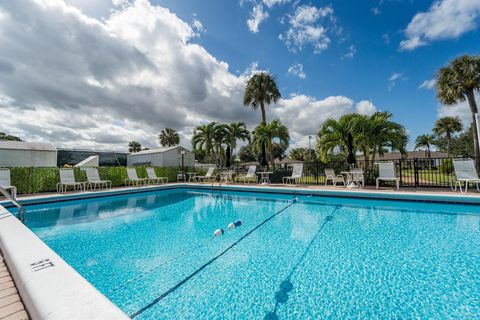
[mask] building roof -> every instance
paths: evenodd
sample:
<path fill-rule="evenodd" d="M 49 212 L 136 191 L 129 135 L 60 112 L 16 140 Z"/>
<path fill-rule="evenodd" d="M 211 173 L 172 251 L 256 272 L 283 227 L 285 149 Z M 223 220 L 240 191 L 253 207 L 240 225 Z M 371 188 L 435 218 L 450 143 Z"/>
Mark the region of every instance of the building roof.
<path fill-rule="evenodd" d="M 0 149 L 7 150 L 27 150 L 48 151 L 56 151 L 56 149 L 52 144 L 46 143 L 31 142 L 15 141 L 0 141 Z"/>
<path fill-rule="evenodd" d="M 135 153 L 131 153 L 127 155 L 130 156 L 135 156 L 139 155 L 152 154 L 161 153 L 176 149 L 180 148 L 185 150 L 186 151 L 191 152 L 191 151 L 179 145 L 172 147 L 164 147 L 152 149 L 144 150 Z"/>

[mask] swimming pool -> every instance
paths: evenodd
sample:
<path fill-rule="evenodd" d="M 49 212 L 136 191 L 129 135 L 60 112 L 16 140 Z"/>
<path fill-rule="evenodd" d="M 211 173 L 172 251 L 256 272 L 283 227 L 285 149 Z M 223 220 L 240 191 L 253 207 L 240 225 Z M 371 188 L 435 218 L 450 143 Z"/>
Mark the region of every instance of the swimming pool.
<path fill-rule="evenodd" d="M 480 318 L 480 206 L 308 196 L 299 196 L 296 202 L 293 195 L 186 189 L 174 189 L 28 206 L 26 223 L 29 228 L 100 291 L 134 319 L 278 319 L 359 318 Z M 243 225 L 227 231 L 227 224 L 241 219 Z M 217 227 L 226 231 L 222 237 L 212 237 Z"/>

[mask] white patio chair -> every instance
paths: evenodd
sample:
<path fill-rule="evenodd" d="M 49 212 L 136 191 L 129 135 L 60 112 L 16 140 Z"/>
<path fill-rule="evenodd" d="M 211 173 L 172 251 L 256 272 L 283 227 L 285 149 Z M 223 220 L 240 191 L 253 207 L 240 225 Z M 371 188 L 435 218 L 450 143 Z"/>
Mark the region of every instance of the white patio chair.
<path fill-rule="evenodd" d="M 74 175 L 74 171 L 75 170 L 66 168 L 64 169 L 60 169 L 59 172 L 60 177 L 60 181 L 57 185 L 57 192 L 59 192 L 63 193 L 67 191 L 69 186 L 73 187 L 73 191 L 77 191 L 77 188 L 81 191 L 85 189 L 85 182 L 77 182 Z"/>
<path fill-rule="evenodd" d="M 147 167 L 146 169 L 149 182 L 154 183 L 163 183 L 167 182 L 168 184 L 168 177 L 159 177 L 157 176 L 153 167 Z"/>
<path fill-rule="evenodd" d="M 135 186 L 139 186 L 140 184 L 144 184 L 148 183 L 149 179 L 147 178 L 139 178 L 137 174 L 136 168 L 132 167 L 128 167 L 126 168 L 127 172 L 127 176 L 128 176 L 125 180 L 125 186 L 130 186 L 128 185 Z"/>
<path fill-rule="evenodd" d="M 326 169 L 324 170 L 326 179 L 325 182 L 325 187 L 328 183 L 328 181 L 331 181 L 335 187 L 337 182 L 339 183 L 339 182 L 343 183 L 344 186 L 345 184 L 345 180 L 343 175 L 336 175 L 334 170 L 332 169 Z"/>
<path fill-rule="evenodd" d="M 251 165 L 250 167 L 249 165 L 246 175 L 235 177 L 235 180 L 238 182 L 248 183 L 252 182 L 257 183 L 258 181 L 258 177 L 255 172 L 256 172 L 257 165 Z"/>
<path fill-rule="evenodd" d="M 292 175 L 290 176 L 284 177 L 283 176 L 282 181 L 284 184 L 291 183 L 296 184 L 297 182 L 297 180 L 301 179 L 303 174 L 303 163 L 295 163 L 294 165 L 293 163 L 293 168 Z"/>
<path fill-rule="evenodd" d="M 10 192 L 13 198 L 16 198 L 17 196 L 17 188 L 11 184 L 11 178 L 10 169 L 0 169 L 0 187 L 1 187 L 6 190 L 10 190 Z"/>
<path fill-rule="evenodd" d="M 200 182 L 206 182 L 210 181 L 216 178 L 213 175 L 215 168 L 210 166 L 205 176 L 195 176 L 195 181 Z"/>
<path fill-rule="evenodd" d="M 468 191 L 468 186 L 470 182 L 476 184 L 477 191 L 480 191 L 479 187 L 480 179 L 476 170 L 474 162 L 472 159 L 454 159 L 453 163 L 455 174 L 454 184 L 452 187 L 453 190 L 456 191 L 458 185 L 462 194 L 466 194 Z M 465 183 L 465 191 L 462 190 L 462 182 Z"/>
<path fill-rule="evenodd" d="M 380 181 L 395 181 L 397 190 L 399 190 L 399 179 L 396 175 L 395 170 L 395 166 L 393 162 L 380 162 L 379 164 L 378 162 L 379 168 L 379 175 L 377 179 L 376 180 L 376 189 L 379 189 L 379 185 Z"/>
<path fill-rule="evenodd" d="M 101 180 L 99 176 L 99 174 L 97 168 L 93 167 L 86 167 L 85 170 L 87 177 L 87 181 L 86 185 L 88 188 L 89 186 L 91 190 L 96 190 L 97 185 L 98 186 L 100 187 L 111 188 L 111 184 L 112 184 L 110 180 Z"/>
<path fill-rule="evenodd" d="M 363 170 L 359 168 L 353 168 L 350 172 L 350 173 L 347 177 L 346 181 L 346 185 L 356 185 L 359 187 L 363 188 L 364 186 L 364 177 Z"/>

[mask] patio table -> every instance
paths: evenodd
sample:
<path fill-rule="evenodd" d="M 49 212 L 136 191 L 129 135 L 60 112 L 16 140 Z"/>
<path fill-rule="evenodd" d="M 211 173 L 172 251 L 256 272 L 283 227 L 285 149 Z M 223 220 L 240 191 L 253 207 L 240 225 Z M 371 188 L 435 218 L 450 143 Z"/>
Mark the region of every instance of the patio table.
<path fill-rule="evenodd" d="M 270 175 L 274 173 L 272 172 L 265 171 L 263 172 L 258 172 L 261 176 L 260 181 L 259 179 L 259 184 L 270 184 L 271 182 L 269 178 Z"/>

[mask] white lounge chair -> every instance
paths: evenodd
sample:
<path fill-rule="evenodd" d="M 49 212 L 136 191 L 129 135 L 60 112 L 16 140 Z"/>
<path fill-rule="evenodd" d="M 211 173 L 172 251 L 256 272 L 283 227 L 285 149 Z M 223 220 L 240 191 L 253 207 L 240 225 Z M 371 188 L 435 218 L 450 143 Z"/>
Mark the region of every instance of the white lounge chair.
<path fill-rule="evenodd" d="M 284 184 L 288 183 L 292 183 L 296 184 L 297 182 L 297 180 L 301 179 L 303 174 L 303 163 L 295 163 L 294 165 L 293 163 L 293 168 L 292 175 L 287 177 L 283 177 L 282 180 L 282 181 Z"/>
<path fill-rule="evenodd" d="M 380 181 L 395 181 L 397 190 L 399 190 L 399 179 L 396 175 L 395 170 L 395 166 L 393 162 L 380 162 L 379 164 L 378 162 L 379 168 L 379 175 L 377 179 L 376 180 L 376 189 L 379 189 L 379 185 Z"/>
<path fill-rule="evenodd" d="M 347 176 L 346 183 L 347 187 L 356 186 L 363 188 L 365 183 L 364 181 L 364 177 L 363 170 L 360 168 L 353 168 Z"/>
<path fill-rule="evenodd" d="M 330 181 L 332 182 L 335 187 L 336 185 L 336 183 L 343 183 L 344 186 L 345 184 L 345 180 L 343 175 L 336 175 L 334 170 L 332 169 L 325 169 L 325 178 L 326 176 L 325 185 L 329 184 L 328 183 L 328 181 Z"/>
<path fill-rule="evenodd" d="M 248 183 L 252 182 L 257 183 L 258 181 L 258 176 L 255 174 L 257 166 L 255 165 L 251 165 L 250 167 L 249 165 L 246 175 L 235 177 L 235 180 L 238 182 Z"/>
<path fill-rule="evenodd" d="M 154 183 L 163 183 L 167 182 L 168 184 L 168 177 L 159 177 L 157 176 L 153 167 L 147 167 L 146 169 L 149 182 Z"/>
<path fill-rule="evenodd" d="M 59 173 L 60 177 L 60 181 L 57 185 L 57 192 L 59 192 L 63 193 L 67 191 L 69 186 L 73 187 L 73 191 L 77 191 L 77 188 L 81 191 L 85 189 L 85 182 L 77 182 L 75 179 L 74 173 L 73 169 L 60 169 Z"/>
<path fill-rule="evenodd" d="M 111 184 L 112 184 L 110 180 L 101 180 L 99 176 L 99 174 L 97 168 L 93 167 L 86 167 L 85 170 L 87 177 L 87 181 L 86 185 L 88 188 L 89 186 L 91 190 L 96 190 L 97 185 L 98 186 L 100 187 L 111 188 Z"/>
<path fill-rule="evenodd" d="M 213 175 L 215 168 L 210 166 L 205 176 L 195 176 L 195 181 L 200 182 L 207 182 L 216 178 Z"/>
<path fill-rule="evenodd" d="M 470 182 L 476 184 L 477 191 L 480 191 L 479 187 L 480 179 L 476 170 L 474 162 L 472 159 L 454 159 L 453 163 L 455 174 L 455 178 L 453 182 L 454 184 L 452 187 L 453 190 L 456 191 L 458 185 L 462 194 L 466 194 L 468 191 L 468 186 Z M 465 189 L 463 193 L 462 187 L 462 183 L 465 183 Z"/>
<path fill-rule="evenodd" d="M 130 186 L 128 185 L 135 186 L 139 186 L 140 184 L 144 184 L 148 183 L 149 179 L 147 178 L 139 178 L 137 174 L 136 168 L 130 167 L 128 167 L 126 168 L 127 172 L 127 176 L 128 176 L 125 180 L 125 186 Z"/>
<path fill-rule="evenodd" d="M 0 169 L 0 187 L 1 187 L 6 190 L 10 190 L 10 192 L 13 198 L 16 198 L 17 196 L 17 188 L 11 184 L 11 180 L 10 169 Z"/>

